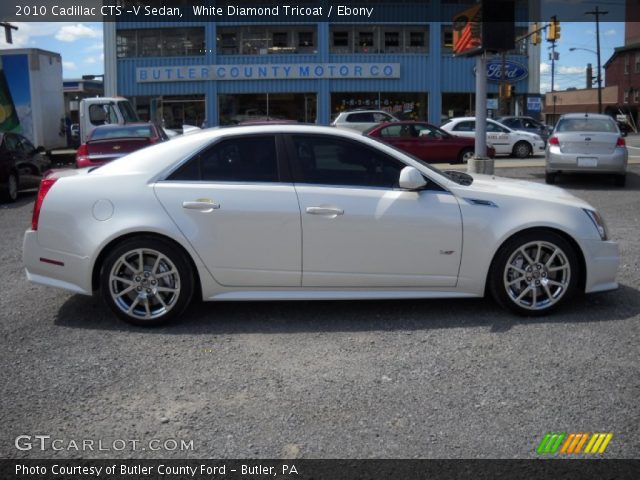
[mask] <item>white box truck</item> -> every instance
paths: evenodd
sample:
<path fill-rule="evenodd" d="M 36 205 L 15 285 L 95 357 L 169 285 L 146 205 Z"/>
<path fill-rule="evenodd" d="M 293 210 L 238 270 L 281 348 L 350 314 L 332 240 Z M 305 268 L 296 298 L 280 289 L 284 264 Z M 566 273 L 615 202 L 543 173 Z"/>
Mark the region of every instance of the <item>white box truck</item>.
<path fill-rule="evenodd" d="M 60 54 L 39 49 L 18 49 L 0 50 L 0 131 L 9 131 L 21 134 L 31 141 L 35 147 L 41 146 L 48 150 L 66 147 L 66 138 L 64 128 L 64 102 L 63 95 L 62 62 Z"/>

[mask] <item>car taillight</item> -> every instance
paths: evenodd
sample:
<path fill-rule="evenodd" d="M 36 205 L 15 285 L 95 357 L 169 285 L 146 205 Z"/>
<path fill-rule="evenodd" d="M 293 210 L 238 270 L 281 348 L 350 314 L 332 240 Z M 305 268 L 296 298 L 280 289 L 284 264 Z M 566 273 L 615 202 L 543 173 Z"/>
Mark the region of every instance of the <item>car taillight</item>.
<path fill-rule="evenodd" d="M 559 141 L 557 137 L 553 136 L 554 137 L 549 138 L 548 142 L 550 145 L 554 145 L 558 146 L 559 145 Z"/>
<path fill-rule="evenodd" d="M 57 178 L 45 178 L 41 181 L 40 185 L 35 203 L 33 211 L 32 220 L 32 230 L 37 230 L 40 213 L 42 204 L 46 195 L 50 189 L 57 180 Z"/>
<path fill-rule="evenodd" d="M 619 147 L 624 147 L 626 146 L 626 142 L 624 138 L 623 137 L 619 137 L 617 140 L 616 146 Z"/>
<path fill-rule="evenodd" d="M 76 153 L 76 165 L 79 167 L 83 167 L 88 165 L 84 165 L 88 162 L 89 158 L 89 152 L 88 145 L 86 144 L 81 144 Z"/>

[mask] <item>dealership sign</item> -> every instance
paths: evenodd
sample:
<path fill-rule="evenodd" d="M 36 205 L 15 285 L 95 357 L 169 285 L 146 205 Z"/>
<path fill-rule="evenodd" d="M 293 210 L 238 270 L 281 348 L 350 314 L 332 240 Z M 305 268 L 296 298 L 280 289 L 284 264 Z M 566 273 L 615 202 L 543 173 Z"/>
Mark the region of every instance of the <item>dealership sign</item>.
<path fill-rule="evenodd" d="M 136 68 L 136 81 L 140 83 L 155 82 L 221 80 L 321 79 L 395 79 L 400 78 L 400 63 L 305 63 L 303 64 L 250 64 L 230 65 L 143 67 Z"/>
<path fill-rule="evenodd" d="M 505 80 L 512 82 L 515 82 L 524 79 L 528 74 L 528 70 L 525 66 L 513 61 L 507 60 L 504 63 Z M 502 80 L 503 64 L 501 60 L 495 60 L 487 63 L 487 79 L 491 81 L 498 81 Z"/>

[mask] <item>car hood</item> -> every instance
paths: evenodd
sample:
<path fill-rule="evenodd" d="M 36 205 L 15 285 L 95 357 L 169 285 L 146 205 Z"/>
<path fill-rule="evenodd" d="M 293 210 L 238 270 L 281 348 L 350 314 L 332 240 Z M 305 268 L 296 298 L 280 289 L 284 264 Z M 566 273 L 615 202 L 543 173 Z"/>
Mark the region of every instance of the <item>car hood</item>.
<path fill-rule="evenodd" d="M 500 198 L 516 197 L 538 201 L 550 202 L 584 208 L 593 209 L 593 207 L 583 200 L 575 196 L 566 190 L 561 188 L 539 183 L 521 180 L 505 178 L 491 175 L 475 174 L 471 174 L 474 180 L 472 184 L 468 186 L 464 186 L 456 185 L 456 190 L 460 197 L 467 199 L 492 200 L 498 202 Z"/>

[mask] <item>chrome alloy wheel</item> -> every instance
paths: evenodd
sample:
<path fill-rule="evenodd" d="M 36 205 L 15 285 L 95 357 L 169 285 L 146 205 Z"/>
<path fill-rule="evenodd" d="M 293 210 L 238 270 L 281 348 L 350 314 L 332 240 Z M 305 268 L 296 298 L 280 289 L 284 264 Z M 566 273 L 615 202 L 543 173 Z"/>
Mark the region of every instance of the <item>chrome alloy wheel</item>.
<path fill-rule="evenodd" d="M 521 308 L 537 311 L 546 309 L 558 302 L 568 290 L 571 278 L 571 269 L 569 261 L 566 255 L 558 246 L 546 241 L 535 241 L 523 245 L 513 252 L 505 266 L 503 278 L 504 286 L 510 299 Z"/>
<path fill-rule="evenodd" d="M 155 319 L 164 315 L 174 307 L 180 294 L 180 276 L 176 267 L 169 258 L 156 250 L 148 249 L 135 249 L 124 254 L 115 261 L 109 275 L 109 292 L 114 302 L 121 311 L 131 317 L 143 320 Z"/>

